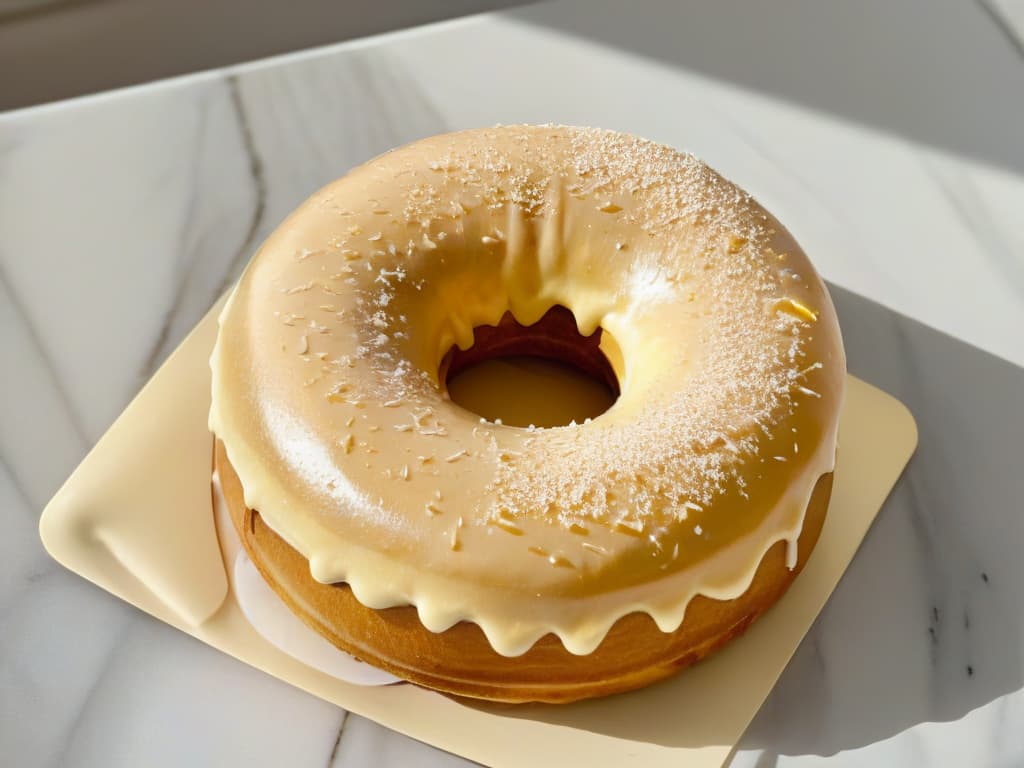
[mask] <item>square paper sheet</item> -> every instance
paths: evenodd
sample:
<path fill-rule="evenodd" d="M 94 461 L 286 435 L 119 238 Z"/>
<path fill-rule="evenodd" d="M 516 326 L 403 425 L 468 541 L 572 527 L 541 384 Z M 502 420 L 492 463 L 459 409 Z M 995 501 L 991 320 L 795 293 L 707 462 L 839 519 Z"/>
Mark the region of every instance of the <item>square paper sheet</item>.
<path fill-rule="evenodd" d="M 382 687 L 352 686 L 302 664 L 269 644 L 247 623 L 230 589 L 212 518 L 210 479 L 212 439 L 207 429 L 210 383 L 208 360 L 215 339 L 218 305 L 207 315 L 113 425 L 45 509 L 40 526 L 44 547 L 63 565 L 146 612 L 251 665 L 344 708 L 443 749 L 495 766 L 535 766 L 567 762 L 592 766 L 722 766 L 838 582 L 917 444 L 916 426 L 908 410 L 891 396 L 850 376 L 840 429 L 839 457 L 830 509 L 820 540 L 805 569 L 782 600 L 740 638 L 708 660 L 670 680 L 633 693 L 568 705 L 495 705 L 458 700 L 407 684 Z"/>

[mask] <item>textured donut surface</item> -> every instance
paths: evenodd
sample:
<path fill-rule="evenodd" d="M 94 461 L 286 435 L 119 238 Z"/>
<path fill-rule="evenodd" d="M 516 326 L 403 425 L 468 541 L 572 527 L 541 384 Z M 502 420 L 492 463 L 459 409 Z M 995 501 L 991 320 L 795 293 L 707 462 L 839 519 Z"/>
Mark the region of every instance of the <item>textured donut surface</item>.
<path fill-rule="evenodd" d="M 245 505 L 306 559 L 317 582 L 347 583 L 361 604 L 374 609 L 413 605 L 426 629 L 438 633 L 463 621 L 477 624 L 498 654 L 517 656 L 551 633 L 573 654 L 592 653 L 620 617 L 646 612 L 664 633 L 677 630 L 694 595 L 728 601 L 744 594 L 769 548 L 785 541 L 792 568 L 811 493 L 831 469 L 846 367 L 836 317 L 824 285 L 791 235 L 751 197 L 691 156 L 631 136 L 593 129 L 513 126 L 436 136 L 387 153 L 317 192 L 281 225 L 252 260 L 224 311 L 214 356 L 211 424 L 243 488 Z M 621 396 L 607 412 L 587 423 L 543 430 L 487 423 L 446 399 L 442 367 L 451 347 L 470 348 L 478 326 L 497 326 L 507 314 L 528 327 L 555 307 L 570 309 L 583 337 L 602 329 L 600 346 L 617 378 Z"/>

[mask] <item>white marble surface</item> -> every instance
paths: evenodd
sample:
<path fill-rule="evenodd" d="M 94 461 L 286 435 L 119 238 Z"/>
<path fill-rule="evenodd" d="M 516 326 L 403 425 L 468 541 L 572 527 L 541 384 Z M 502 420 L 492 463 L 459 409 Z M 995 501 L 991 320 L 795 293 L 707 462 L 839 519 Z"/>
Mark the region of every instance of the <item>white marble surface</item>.
<path fill-rule="evenodd" d="M 920 424 L 921 448 L 832 599 L 745 736 L 734 765 L 1024 765 L 1024 529 L 1021 445 L 1024 429 L 1024 202 L 1024 17 L 1019 0 L 818 3 L 806 0 L 759 4 L 701 0 L 679 9 L 559 1 L 52 106 L 0 115 L 0 629 L 0 763 L 23 766 L 332 765 L 457 765 L 461 760 L 394 734 L 279 683 L 133 610 L 52 563 L 39 546 L 35 524 L 45 502 L 155 368 L 239 270 L 260 240 L 309 192 L 380 150 L 445 129 L 515 121 L 582 123 L 623 129 L 690 149 L 755 193 L 794 231 L 835 289 L 853 371 L 908 401 Z"/>

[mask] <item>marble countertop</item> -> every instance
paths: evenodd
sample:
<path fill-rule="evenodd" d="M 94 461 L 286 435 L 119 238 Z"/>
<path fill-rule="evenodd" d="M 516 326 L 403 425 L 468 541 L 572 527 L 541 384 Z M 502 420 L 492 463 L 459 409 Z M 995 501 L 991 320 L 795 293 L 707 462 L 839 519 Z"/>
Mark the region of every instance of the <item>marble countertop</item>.
<path fill-rule="evenodd" d="M 239 271 L 263 237 L 305 196 L 354 165 L 396 144 L 453 128 L 512 122 L 562 122 L 619 128 L 691 150 L 751 191 L 788 225 L 834 287 L 852 372 L 905 400 L 919 421 L 921 446 L 842 582 L 744 737 L 735 766 L 884 765 L 1010 766 L 1024 763 L 1024 466 L 1024 41 L 1024 9 L 1018 1 L 817 3 L 807 0 L 762 4 L 700 0 L 677 9 L 569 0 L 472 18 L 0 116 L 0 671 L 0 750 L 5 764 L 24 766 L 263 766 L 456 765 L 464 762 L 305 695 L 137 612 L 50 561 L 38 542 L 37 519 L 47 500 L 153 371 Z"/>

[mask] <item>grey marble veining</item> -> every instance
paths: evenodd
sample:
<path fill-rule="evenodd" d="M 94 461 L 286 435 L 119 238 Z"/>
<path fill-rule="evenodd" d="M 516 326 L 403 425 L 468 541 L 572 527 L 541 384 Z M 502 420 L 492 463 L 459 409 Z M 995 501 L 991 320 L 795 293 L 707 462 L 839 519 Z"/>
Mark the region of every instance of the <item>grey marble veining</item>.
<path fill-rule="evenodd" d="M 115 711 L 126 703 L 122 692 L 159 657 L 181 655 L 189 669 L 210 659 L 212 651 L 144 617 L 58 567 L 42 551 L 35 528 L 39 510 L 127 401 L 232 281 L 264 237 L 311 191 L 387 148 L 446 129 L 427 104 L 410 113 L 415 98 L 389 68 L 387 59 L 355 51 L 344 62 L 311 60 L 299 74 L 267 68 L 202 80 L 192 87 L 119 103 L 87 102 L 71 113 L 39 113 L 5 128 L 24 154 L 0 176 L 0 195 L 19 193 L 19 205 L 36 215 L 35 228 L 6 227 L 0 250 L 3 350 L 19 362 L 3 380 L 3 513 L 14 517 L 13 535 L 6 538 L 0 624 L 15 628 L 0 635 L 0 744 L 13 745 L 24 764 L 137 765 L 162 748 L 169 764 L 243 760 L 274 765 L 289 756 L 322 765 L 382 740 L 398 765 L 410 751 L 431 755 L 430 749 L 353 716 L 347 723 L 348 740 L 339 741 L 346 714 L 257 673 L 248 696 L 231 675 L 254 673 L 213 653 L 217 670 L 206 682 L 198 674 L 169 692 L 161 679 L 138 686 L 137 712 L 153 714 L 136 725 Z M 77 209 L 56 223 L 47 216 L 53 188 L 65 181 L 58 167 L 43 168 L 76 150 L 97 155 L 76 166 L 76 179 L 60 195 Z M 36 261 L 14 258 L 28 240 L 73 243 Z M 181 699 L 213 685 L 225 695 L 221 705 L 189 710 Z M 64 622 L 90 628 L 83 642 L 65 650 L 66 636 L 53 630 Z M 34 674 L 59 655 L 77 675 Z M 124 194 L 89 200 L 88 191 L 119 183 Z M 265 722 L 251 720 L 253 695 L 265 702 Z M 310 78 L 321 90 L 293 93 L 298 78 Z M 170 718 L 178 724 L 155 739 L 151 729 Z M 275 713 L 289 711 L 288 723 L 274 733 Z M 294 717 L 310 723 L 308 738 L 295 731 Z M 196 735 L 195 743 L 179 743 L 179 730 Z M 211 748 L 212 734 L 220 733 L 220 751 Z M 231 701 L 245 702 L 244 714 L 233 710 Z M 28 658 L 36 659 L 38 670 L 23 669 Z M 273 738 L 251 738 L 249 728 Z M 139 223 L 141 205 L 152 214 Z M 23 305 L 19 298 L 34 295 L 39 299 Z M 38 707 L 26 717 L 25 703 Z"/>
<path fill-rule="evenodd" d="M 755 192 L 792 229 L 834 285 L 853 372 L 907 401 L 920 424 L 921 447 L 842 582 L 745 736 L 735 765 L 1010 765 L 1024 763 L 1024 567 L 1017 551 L 1024 536 L 1020 443 L 1024 431 L 1024 248 L 1024 179 L 1007 143 L 985 144 L 991 133 L 920 134 L 911 123 L 851 118 L 809 90 L 781 99 L 739 87 L 717 67 L 713 49 L 702 49 L 700 67 L 635 49 L 643 36 L 643 14 L 618 17 L 619 37 L 587 20 L 590 38 L 562 29 L 581 4 L 563 2 L 167 83 L 0 117 L 0 512 L 0 746 L 19 765 L 456 765 L 464 762 L 298 692 L 138 613 L 49 561 L 37 540 L 38 512 L 90 446 L 239 271 L 258 244 L 294 206 L 319 186 L 392 146 L 448 129 L 513 120 L 603 124 L 689 147 Z M 1014 45 L 981 6 L 933 8 L 941 34 L 966 17 L 958 43 L 967 53 L 987 49 L 972 71 L 998 71 L 989 94 L 946 93 L 952 100 L 1002 99 L 1003 128 L 1024 130 L 1024 102 L 1007 94 L 1024 76 Z M 914 50 L 926 59 L 938 55 L 918 40 Z"/>

